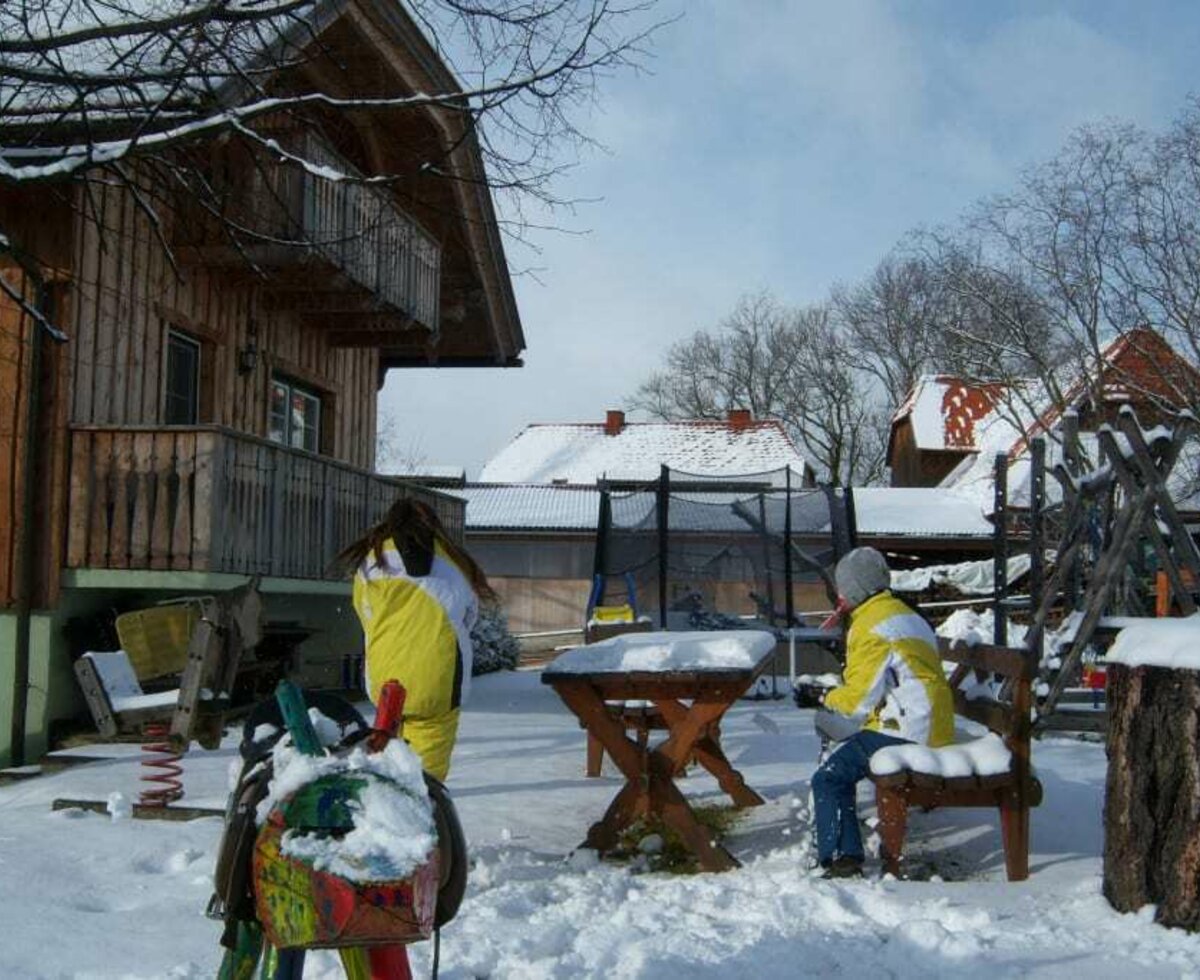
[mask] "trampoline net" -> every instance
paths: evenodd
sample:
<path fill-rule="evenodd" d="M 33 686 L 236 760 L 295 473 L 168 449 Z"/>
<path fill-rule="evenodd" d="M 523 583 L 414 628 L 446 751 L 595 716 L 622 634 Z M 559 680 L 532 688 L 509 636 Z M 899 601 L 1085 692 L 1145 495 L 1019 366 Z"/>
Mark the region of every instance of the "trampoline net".
<path fill-rule="evenodd" d="M 603 487 L 592 606 L 631 603 L 639 614 L 668 629 L 713 629 L 805 625 L 814 614 L 830 609 L 833 603 L 821 571 L 831 575 L 835 561 L 853 545 L 853 507 L 848 489 L 800 487 L 797 474 L 784 469 L 718 479 L 666 469 L 658 481 L 646 484 Z"/>

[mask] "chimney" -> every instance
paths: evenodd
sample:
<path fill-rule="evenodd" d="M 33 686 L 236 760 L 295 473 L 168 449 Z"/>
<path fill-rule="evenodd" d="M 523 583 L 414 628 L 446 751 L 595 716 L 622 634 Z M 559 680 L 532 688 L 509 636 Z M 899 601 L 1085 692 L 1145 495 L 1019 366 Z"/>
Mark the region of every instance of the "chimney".
<path fill-rule="evenodd" d="M 751 411 L 747 409 L 729 409 L 727 421 L 730 429 L 736 432 L 749 428 L 752 423 L 753 419 Z"/>
<path fill-rule="evenodd" d="M 622 431 L 625 425 L 625 413 L 620 410 L 608 410 L 606 414 L 605 426 L 604 430 L 606 436 L 616 436 Z"/>

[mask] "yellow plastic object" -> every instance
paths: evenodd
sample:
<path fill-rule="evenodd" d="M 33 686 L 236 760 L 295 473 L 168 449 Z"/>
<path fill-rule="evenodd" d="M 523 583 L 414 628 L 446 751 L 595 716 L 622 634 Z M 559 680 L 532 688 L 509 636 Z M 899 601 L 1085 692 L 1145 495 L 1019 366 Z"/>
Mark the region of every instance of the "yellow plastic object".
<path fill-rule="evenodd" d="M 633 609 L 628 603 L 617 606 L 597 606 L 593 608 L 591 617 L 594 622 L 605 623 L 633 622 L 635 618 Z"/>
<path fill-rule="evenodd" d="M 140 681 L 182 672 L 186 662 L 190 637 L 198 619 L 198 611 L 192 603 L 161 606 L 121 614 L 116 617 L 116 628 L 121 647 L 126 651 L 134 671 Z"/>

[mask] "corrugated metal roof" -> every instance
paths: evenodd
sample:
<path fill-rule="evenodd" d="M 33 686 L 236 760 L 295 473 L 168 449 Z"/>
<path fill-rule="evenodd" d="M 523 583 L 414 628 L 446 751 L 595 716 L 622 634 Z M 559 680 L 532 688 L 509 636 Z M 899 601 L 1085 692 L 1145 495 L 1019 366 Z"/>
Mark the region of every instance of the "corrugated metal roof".
<path fill-rule="evenodd" d="M 469 532 L 488 529 L 535 530 L 572 530 L 595 531 L 598 521 L 600 494 L 596 488 L 517 485 L 487 485 L 475 484 L 456 490 L 456 495 L 466 499 L 466 527 Z"/>
<path fill-rule="evenodd" d="M 860 488 L 853 490 L 858 530 L 862 536 L 933 538 L 988 538 L 993 530 L 978 503 L 969 497 L 939 488 Z M 600 492 L 590 487 L 566 486 L 473 484 L 455 492 L 466 499 L 466 530 L 543 531 L 553 530 L 591 532 L 597 528 Z M 672 519 L 674 532 L 703 528 L 711 532 L 746 533 L 748 525 L 733 512 L 733 504 L 746 495 L 688 493 L 675 498 Z M 653 507 L 652 494 L 614 497 L 614 514 L 628 501 L 651 514 Z M 793 498 L 794 508 L 821 502 L 820 493 L 813 491 Z M 709 505 L 699 526 L 687 503 Z M 793 521 L 798 533 L 819 533 L 824 528 Z M 638 516 L 621 511 L 618 521 L 627 525 Z M 772 508 L 783 503 L 781 496 L 767 501 Z M 782 526 L 782 518 L 774 514 L 770 526 Z"/>

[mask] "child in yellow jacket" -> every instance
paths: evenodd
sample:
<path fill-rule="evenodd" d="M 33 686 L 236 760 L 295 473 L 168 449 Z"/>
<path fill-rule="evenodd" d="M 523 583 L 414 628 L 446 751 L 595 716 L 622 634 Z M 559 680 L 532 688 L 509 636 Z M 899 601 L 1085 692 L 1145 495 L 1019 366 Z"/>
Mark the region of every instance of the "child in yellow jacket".
<path fill-rule="evenodd" d="M 392 506 L 382 522 L 342 553 L 341 559 L 356 570 L 353 587 L 353 604 L 364 629 L 366 685 L 372 703 L 377 701 L 383 682 L 396 678 L 406 689 L 403 736 L 422 760 L 424 768 L 441 781 L 447 777 L 461 709 L 469 690 L 473 653 L 470 631 L 477 618 L 480 599 L 494 600 L 495 596 L 478 564 L 450 538 L 433 510 L 427 504 L 405 497 Z"/>
<path fill-rule="evenodd" d="M 924 619 L 888 591 L 890 575 L 884 556 L 873 548 L 857 548 L 845 555 L 836 567 L 835 578 L 842 603 L 850 609 L 843 685 L 830 691 L 824 698 L 824 707 L 861 724 L 861 730 L 844 741 L 818 768 L 811 782 L 814 796 L 818 860 L 828 876 L 861 875 L 864 855 L 855 802 L 856 783 L 869 773 L 869 757 L 888 744 L 916 743 L 934 747 L 952 743 L 954 732 L 953 697 L 942 668 L 936 636 Z"/>

